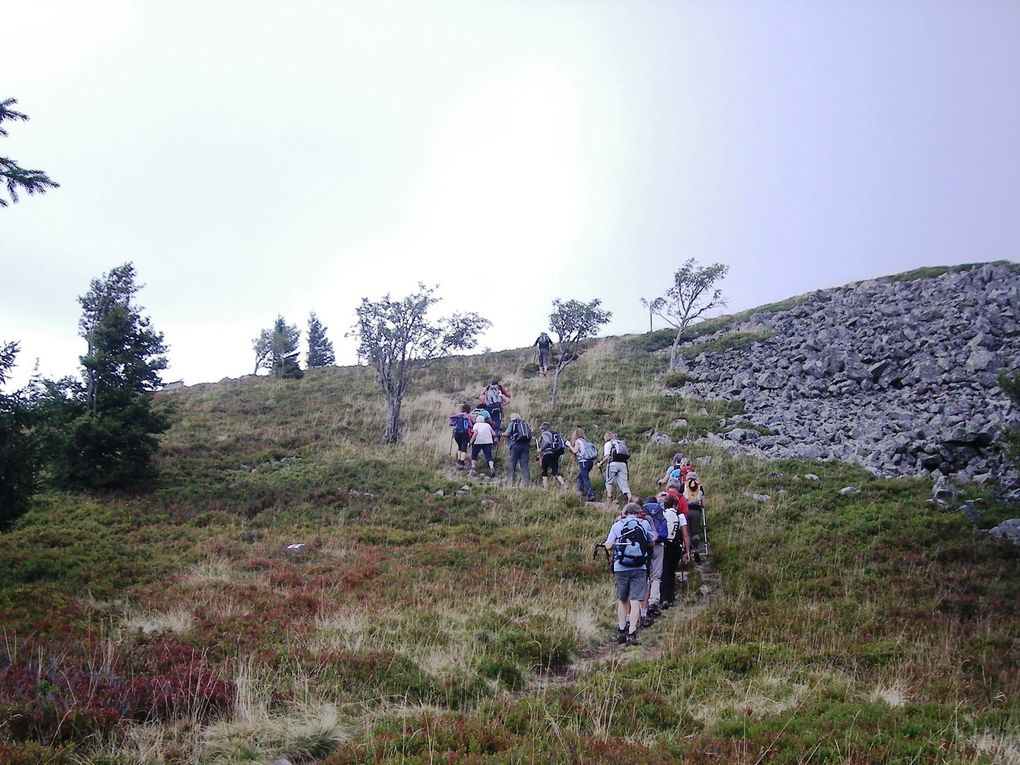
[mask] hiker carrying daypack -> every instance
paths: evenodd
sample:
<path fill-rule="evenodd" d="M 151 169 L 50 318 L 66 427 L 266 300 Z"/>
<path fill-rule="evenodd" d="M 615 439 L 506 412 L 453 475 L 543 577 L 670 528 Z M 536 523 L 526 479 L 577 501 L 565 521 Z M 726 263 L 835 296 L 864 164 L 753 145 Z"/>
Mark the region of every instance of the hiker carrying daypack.
<path fill-rule="evenodd" d="M 578 461 L 594 461 L 598 456 L 598 450 L 594 443 L 585 439 L 578 439 L 576 446 L 578 450 L 577 457 Z"/>
<path fill-rule="evenodd" d="M 496 406 L 501 407 L 503 395 L 501 387 L 497 384 L 491 384 L 484 390 L 484 402 L 491 412 L 491 407 Z"/>
<path fill-rule="evenodd" d="M 462 468 L 466 466 L 468 442 L 470 437 L 473 424 L 473 420 L 468 413 L 469 405 L 465 404 L 461 406 L 461 411 L 452 415 L 449 419 L 449 425 L 452 430 L 452 435 L 453 439 L 456 444 L 457 454 L 456 463 L 458 468 Z"/>
<path fill-rule="evenodd" d="M 648 561 L 652 548 L 652 543 L 637 516 L 628 516 L 623 522 L 619 535 L 614 546 L 614 561 L 624 567 L 633 568 L 644 566 Z"/>
<path fill-rule="evenodd" d="M 551 429 L 551 425 L 547 422 L 543 422 L 540 427 L 541 431 L 536 447 L 538 452 L 537 456 L 541 466 L 541 473 L 543 488 L 548 488 L 548 475 L 552 475 L 560 486 L 564 486 L 565 482 L 560 473 L 559 461 L 566 448 L 565 442 L 561 434 Z"/>

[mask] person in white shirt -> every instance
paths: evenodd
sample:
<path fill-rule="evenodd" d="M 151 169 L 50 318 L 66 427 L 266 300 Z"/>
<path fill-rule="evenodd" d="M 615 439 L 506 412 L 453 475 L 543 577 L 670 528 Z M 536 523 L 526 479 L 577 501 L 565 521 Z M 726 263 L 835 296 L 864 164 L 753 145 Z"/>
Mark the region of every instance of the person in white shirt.
<path fill-rule="evenodd" d="M 605 472 L 606 502 L 612 502 L 612 488 L 614 484 L 618 486 L 622 495 L 625 499 L 630 497 L 630 491 L 627 460 L 619 459 L 616 453 L 616 434 L 607 431 L 604 435 L 604 458 L 597 464 L 600 469 L 607 465 Z"/>
<path fill-rule="evenodd" d="M 495 440 L 495 435 L 492 427 L 486 422 L 484 417 L 480 415 L 476 417 L 469 443 L 471 447 L 471 471 L 475 472 L 479 452 L 483 453 L 488 465 L 490 478 L 495 475 L 492 447 Z"/>

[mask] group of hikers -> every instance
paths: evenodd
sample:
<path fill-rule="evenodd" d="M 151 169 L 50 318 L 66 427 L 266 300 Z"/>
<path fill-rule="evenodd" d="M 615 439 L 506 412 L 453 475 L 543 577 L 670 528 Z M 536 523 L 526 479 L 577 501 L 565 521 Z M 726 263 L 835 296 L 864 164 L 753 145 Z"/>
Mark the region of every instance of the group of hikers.
<path fill-rule="evenodd" d="M 490 478 L 495 476 L 494 448 L 505 438 L 508 450 L 507 483 L 531 485 L 530 459 L 533 449 L 541 471 L 542 487 L 547 489 L 551 478 L 563 489 L 566 485 L 559 462 L 568 450 L 574 456 L 578 469 L 576 481 L 578 494 L 586 501 L 597 500 L 590 474 L 596 465 L 604 473 L 605 501 L 612 504 L 615 490 L 626 503 L 601 546 L 607 551 L 616 582 L 618 626 L 617 643 L 638 646 L 638 628 L 649 627 L 660 613 L 675 603 L 677 574 L 682 565 L 707 553 L 704 488 L 689 459 L 678 452 L 658 482 L 660 491 L 642 501 L 632 493 L 628 468 L 630 452 L 625 442 L 612 432 L 604 432 L 601 451 L 579 426 L 566 439 L 547 422 L 541 422 L 537 435 L 520 413 L 512 412 L 504 425 L 503 414 L 512 396 L 496 377 L 481 390 L 476 404 L 464 403 L 449 420 L 457 450 L 456 467 L 477 473 L 479 455 L 485 460 Z"/>

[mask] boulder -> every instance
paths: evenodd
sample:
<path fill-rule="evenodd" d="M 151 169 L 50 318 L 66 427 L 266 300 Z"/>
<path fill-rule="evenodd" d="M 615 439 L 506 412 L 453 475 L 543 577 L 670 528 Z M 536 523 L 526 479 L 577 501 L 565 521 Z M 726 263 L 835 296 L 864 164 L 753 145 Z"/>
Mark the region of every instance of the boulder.
<path fill-rule="evenodd" d="M 1012 518 L 1004 521 L 989 531 L 990 535 L 994 537 L 1007 540 L 1020 547 L 1020 518 Z"/>
<path fill-rule="evenodd" d="M 840 489 L 838 493 L 844 496 L 856 495 L 861 493 L 861 489 L 857 487 L 853 486 L 847 486 Z"/>

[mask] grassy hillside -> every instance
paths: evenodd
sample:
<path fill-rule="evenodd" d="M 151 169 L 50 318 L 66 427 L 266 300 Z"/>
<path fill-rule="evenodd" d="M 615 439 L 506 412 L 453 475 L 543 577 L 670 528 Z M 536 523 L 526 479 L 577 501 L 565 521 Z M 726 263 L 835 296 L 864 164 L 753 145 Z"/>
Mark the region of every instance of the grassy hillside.
<path fill-rule="evenodd" d="M 607 531 L 613 511 L 583 504 L 571 493 L 513 490 L 486 481 L 457 496 L 466 476 L 451 469 L 447 414 L 496 373 L 515 394 L 510 409 L 562 429 L 617 430 L 635 449 L 631 482 L 648 494 L 675 448 L 649 445 L 643 434 L 653 429 L 677 438 L 698 435 L 740 409 L 734 404 L 663 397 L 664 370 L 650 336 L 599 342 L 565 376 L 555 412 L 548 405 L 548 381 L 531 377 L 531 356 L 522 351 L 449 359 L 422 378 L 405 407 L 407 438 L 401 447 L 382 448 L 383 408 L 367 369 L 312 370 L 301 382 L 250 378 L 161 395 L 175 422 L 161 453 L 162 482 L 146 496 L 44 495 L 0 545 L 0 763 L 268 763 L 275 757 L 331 763 L 396 762 L 1015 762 L 1020 755 L 1020 557 L 1016 548 L 973 531 L 957 514 L 936 512 L 924 505 L 931 487 L 915 480 L 880 481 L 851 466 L 822 463 L 763 464 L 698 447 L 692 453 L 708 490 L 713 566 L 723 577 L 719 598 L 698 600 L 698 571 L 693 571 L 689 599 L 645 633 L 642 648 L 605 648 L 614 626 L 612 581 L 590 546 Z M 302 555 L 284 551 L 298 541 L 308 546 Z"/>

